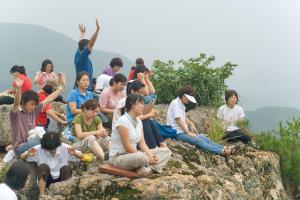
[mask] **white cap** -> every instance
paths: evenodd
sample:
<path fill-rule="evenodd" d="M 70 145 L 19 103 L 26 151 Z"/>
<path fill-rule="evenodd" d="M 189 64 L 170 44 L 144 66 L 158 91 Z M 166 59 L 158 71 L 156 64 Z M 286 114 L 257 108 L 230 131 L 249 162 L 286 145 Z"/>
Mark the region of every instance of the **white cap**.
<path fill-rule="evenodd" d="M 190 101 L 193 103 L 197 103 L 196 99 L 194 98 L 195 97 L 187 94 L 184 94 L 189 100 Z"/>

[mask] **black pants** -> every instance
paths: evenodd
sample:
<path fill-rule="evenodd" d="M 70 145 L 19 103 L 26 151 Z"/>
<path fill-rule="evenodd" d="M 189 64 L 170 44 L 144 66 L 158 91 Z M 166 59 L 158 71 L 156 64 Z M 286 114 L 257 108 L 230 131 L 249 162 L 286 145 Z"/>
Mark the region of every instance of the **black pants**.
<path fill-rule="evenodd" d="M 229 131 L 225 132 L 224 137 L 223 135 L 222 139 L 227 141 L 228 142 L 236 142 L 240 141 L 244 143 L 245 144 L 246 144 L 251 140 L 250 136 L 249 136 L 246 134 L 240 129 L 233 131 Z"/>
<path fill-rule="evenodd" d="M 14 103 L 14 98 L 13 98 L 9 96 L 0 96 L 0 105 L 9 105 Z"/>
<path fill-rule="evenodd" d="M 51 176 L 50 170 L 47 164 L 41 164 L 38 168 L 38 179 L 40 180 L 41 177 L 45 177 L 44 178 L 46 182 L 46 187 L 48 188 L 50 184 L 58 182 L 67 180 L 67 179 L 71 178 L 72 174 L 72 171 L 70 167 L 68 166 L 64 166 L 60 168 L 60 174 L 59 178 L 55 179 Z"/>
<path fill-rule="evenodd" d="M 142 120 L 143 125 L 144 137 L 146 143 L 150 150 L 151 149 L 158 147 L 159 147 L 160 143 L 164 141 L 164 140 L 157 129 L 155 125 L 154 125 L 152 120 L 148 119 L 144 120 Z"/>

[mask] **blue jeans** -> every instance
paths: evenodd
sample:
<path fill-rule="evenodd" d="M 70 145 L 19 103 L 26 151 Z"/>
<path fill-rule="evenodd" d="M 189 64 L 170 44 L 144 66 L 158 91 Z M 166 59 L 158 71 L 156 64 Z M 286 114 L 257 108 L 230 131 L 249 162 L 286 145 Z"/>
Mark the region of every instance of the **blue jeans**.
<path fill-rule="evenodd" d="M 195 137 L 193 137 L 187 134 L 183 133 L 178 133 L 175 138 L 177 140 L 191 144 L 196 146 L 196 148 L 210 152 L 214 153 L 215 154 L 220 155 L 223 149 L 223 145 L 218 144 L 211 141 L 205 136 L 201 134 L 197 134 L 197 136 Z"/>
<path fill-rule="evenodd" d="M 21 146 L 20 146 L 16 152 L 15 152 L 18 157 L 23 153 L 27 151 L 29 149 L 35 146 L 40 144 L 41 139 L 37 136 L 33 138 L 32 138 L 25 143 Z"/>

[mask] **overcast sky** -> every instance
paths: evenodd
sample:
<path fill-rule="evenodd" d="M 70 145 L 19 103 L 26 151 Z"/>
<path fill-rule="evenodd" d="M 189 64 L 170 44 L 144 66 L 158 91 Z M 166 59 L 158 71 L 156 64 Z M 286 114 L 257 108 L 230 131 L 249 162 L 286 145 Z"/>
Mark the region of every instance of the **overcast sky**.
<path fill-rule="evenodd" d="M 197 56 L 201 52 L 216 56 L 216 65 L 222 64 L 228 61 L 239 64 L 234 77 L 230 81 L 230 86 L 240 91 L 244 98 L 244 102 L 250 109 L 267 105 L 292 106 L 300 108 L 300 100 L 295 96 L 293 101 L 286 101 L 287 97 L 291 97 L 298 89 L 300 82 L 299 69 L 300 56 L 298 56 L 300 31 L 300 1 L 294 0 L 251 0 L 247 1 L 237 0 L 155 0 L 112 0 L 108 1 L 92 0 L 0 0 L 0 21 L 5 22 L 38 24 L 69 36 L 77 40 L 79 35 L 77 27 L 79 23 L 84 23 L 87 27 L 87 37 L 91 35 L 95 29 L 94 17 L 98 17 L 101 25 L 101 33 L 96 45 L 97 49 L 119 53 L 133 60 L 137 57 L 143 57 L 149 65 L 153 59 L 175 60 Z M 240 86 L 242 81 L 247 82 L 253 80 L 253 87 L 245 90 L 245 86 Z M 264 87 L 267 95 L 262 92 L 257 92 L 256 87 Z M 281 96 L 277 97 L 278 90 L 283 91 Z"/>

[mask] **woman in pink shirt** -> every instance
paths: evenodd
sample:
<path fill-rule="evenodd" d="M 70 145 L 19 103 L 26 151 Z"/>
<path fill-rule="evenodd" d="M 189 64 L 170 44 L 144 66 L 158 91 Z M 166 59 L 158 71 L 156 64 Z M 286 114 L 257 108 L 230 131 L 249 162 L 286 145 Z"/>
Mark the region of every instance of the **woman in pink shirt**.
<path fill-rule="evenodd" d="M 122 74 L 116 74 L 114 78 L 112 78 L 110 82 L 110 86 L 105 89 L 104 89 L 100 96 L 99 105 L 100 103 L 100 111 L 103 113 L 102 118 L 104 127 L 109 128 L 111 128 L 113 114 L 116 106 L 119 101 L 126 96 L 124 90 L 125 87 L 127 82 L 127 78 Z M 103 119 L 103 117 L 105 117 L 108 119 Z"/>
<path fill-rule="evenodd" d="M 60 84 L 64 84 L 62 82 L 63 78 L 61 73 L 56 74 L 53 70 L 54 70 L 53 64 L 51 60 L 47 59 L 42 62 L 41 70 L 37 72 L 34 79 L 34 83 L 37 84 L 38 88 L 43 88 L 46 84 L 46 80 L 49 79 L 56 79 L 58 80 Z"/>

